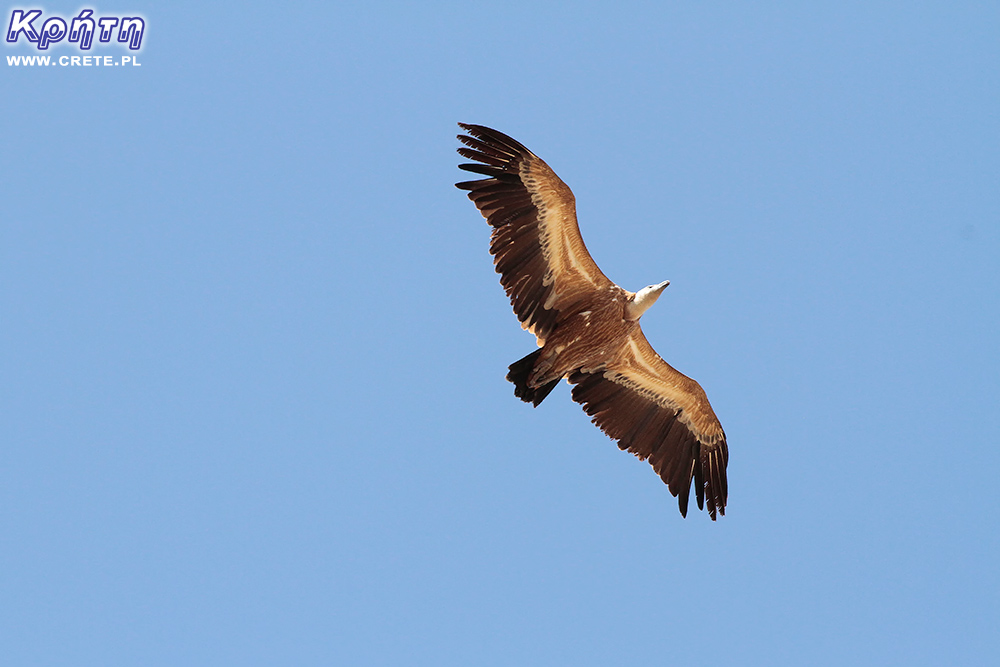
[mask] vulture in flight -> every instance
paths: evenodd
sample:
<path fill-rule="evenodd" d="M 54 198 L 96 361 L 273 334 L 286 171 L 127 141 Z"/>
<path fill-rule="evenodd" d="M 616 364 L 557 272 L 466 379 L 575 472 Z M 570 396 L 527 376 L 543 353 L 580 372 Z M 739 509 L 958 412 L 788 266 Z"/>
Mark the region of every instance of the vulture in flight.
<path fill-rule="evenodd" d="M 462 123 L 460 155 L 474 162 L 459 167 L 487 178 L 455 184 L 466 192 L 492 228 L 491 251 L 497 272 L 522 327 L 535 335 L 539 349 L 510 365 L 507 379 L 515 385 L 515 396 L 537 407 L 563 377 L 573 385 L 572 396 L 603 432 L 618 441 L 619 447 L 648 462 L 678 500 L 681 515 L 686 516 L 692 479 L 699 509 L 706 507 L 712 520 L 726 511 L 728 450 L 724 431 L 700 385 L 668 365 L 649 344 L 639 325 L 640 316 L 657 300 L 669 281 L 645 287 L 634 293 L 619 287 L 604 275 L 586 249 L 577 223 L 574 194 L 544 161 L 511 137 L 487 127 Z"/>

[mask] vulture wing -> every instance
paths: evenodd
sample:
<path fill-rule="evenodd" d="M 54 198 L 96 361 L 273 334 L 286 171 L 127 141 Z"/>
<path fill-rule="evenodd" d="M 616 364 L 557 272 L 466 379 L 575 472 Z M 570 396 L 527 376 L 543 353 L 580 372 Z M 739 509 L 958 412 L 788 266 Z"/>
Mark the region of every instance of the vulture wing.
<path fill-rule="evenodd" d="M 574 385 L 572 397 L 607 435 L 619 441 L 619 447 L 649 462 L 673 495 L 678 497 L 681 515 L 686 515 L 691 484 L 693 478 L 699 510 L 707 500 L 710 517 L 715 521 L 717 512 L 724 515 L 728 492 L 726 473 L 728 454 L 725 434 L 701 386 L 673 368 L 658 355 L 638 327 L 625 343 L 622 354 L 603 368 L 592 372 L 577 371 L 568 378 Z"/>
<path fill-rule="evenodd" d="M 466 145 L 457 152 L 476 163 L 459 165 L 464 170 L 485 175 L 487 179 L 457 183 L 458 188 L 469 191 L 468 195 L 492 227 L 491 253 L 502 284 L 523 327 L 535 335 L 540 347 L 560 319 L 560 315 L 585 300 L 597 289 L 606 289 L 614 285 L 599 269 L 586 248 L 577 223 L 574 194 L 547 164 L 518 142 L 504 134 L 486 127 L 459 123 L 467 135 L 457 136 Z"/>

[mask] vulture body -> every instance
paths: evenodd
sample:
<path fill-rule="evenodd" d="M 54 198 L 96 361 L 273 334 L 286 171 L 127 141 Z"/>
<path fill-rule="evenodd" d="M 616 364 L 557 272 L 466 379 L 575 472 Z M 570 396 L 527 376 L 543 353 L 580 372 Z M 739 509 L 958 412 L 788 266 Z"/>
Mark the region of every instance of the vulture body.
<path fill-rule="evenodd" d="M 699 509 L 706 507 L 712 520 L 726 511 L 728 451 L 725 434 L 701 386 L 666 363 L 643 336 L 638 319 L 669 283 L 655 284 L 633 293 L 616 285 L 603 274 L 586 249 L 577 224 L 574 195 L 545 162 L 512 138 L 486 127 L 461 123 L 459 154 L 475 163 L 459 165 L 461 169 L 483 175 L 484 179 L 455 184 L 466 192 L 492 228 L 491 251 L 500 280 L 523 327 L 535 335 L 539 349 L 510 365 L 507 379 L 515 385 L 515 396 L 537 407 L 563 377 L 573 384 L 572 397 L 602 430 L 623 448 L 649 463 L 678 500 L 681 516 L 686 516 L 692 481 Z"/>

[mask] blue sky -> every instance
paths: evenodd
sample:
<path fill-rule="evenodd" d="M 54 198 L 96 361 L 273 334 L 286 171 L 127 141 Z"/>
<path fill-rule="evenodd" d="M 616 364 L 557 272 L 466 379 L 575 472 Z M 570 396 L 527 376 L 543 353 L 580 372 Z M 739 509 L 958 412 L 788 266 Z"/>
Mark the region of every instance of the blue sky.
<path fill-rule="evenodd" d="M 147 24 L 137 68 L 2 66 L 4 149 L 0 170 L 0 383 L 4 458 L 0 467 L 0 652 L 17 665 L 220 664 L 510 665 L 514 664 L 977 665 L 996 659 L 1000 622 L 1000 453 L 1000 10 L 992 3 L 551 3 L 213 3 L 113 3 L 92 5 L 97 15 L 143 15 Z M 486 223 L 458 189 L 457 121 L 486 124 L 512 135 L 546 160 L 575 191 L 583 236 L 604 273 L 629 290 L 669 278 L 671 285 L 642 323 L 659 354 L 705 387 L 729 437 L 728 515 L 714 523 L 697 510 L 684 519 L 657 476 L 594 428 L 563 384 L 536 411 L 514 398 L 505 367 L 533 349 L 533 338 L 520 330 L 491 268 Z M 81 6 L 50 1 L 37 7 L 71 18 Z M 128 54 L 116 44 L 92 48 L 99 55 Z M 60 43 L 52 56 L 80 54 L 75 45 Z M 38 53 L 22 41 L 3 56 Z"/>

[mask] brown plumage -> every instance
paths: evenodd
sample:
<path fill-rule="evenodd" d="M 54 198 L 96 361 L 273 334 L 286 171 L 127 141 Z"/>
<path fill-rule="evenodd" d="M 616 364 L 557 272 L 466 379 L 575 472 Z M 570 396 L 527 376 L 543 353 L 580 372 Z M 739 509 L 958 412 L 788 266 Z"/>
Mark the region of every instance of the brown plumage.
<path fill-rule="evenodd" d="M 599 427 L 624 449 L 649 462 L 679 502 L 681 514 L 686 516 L 692 479 L 699 509 L 707 505 L 711 519 L 726 512 L 728 451 L 723 430 L 699 384 L 670 367 L 653 349 L 640 330 L 639 317 L 655 301 L 667 282 L 632 293 L 611 282 L 593 261 L 583 241 L 576 218 L 574 194 L 545 163 L 513 138 L 483 126 L 458 124 L 468 134 L 457 136 L 464 145 L 457 152 L 476 163 L 459 165 L 464 170 L 484 175 L 485 179 L 459 183 L 492 227 L 491 253 L 502 284 L 523 327 L 535 335 L 539 349 L 511 365 L 507 379 L 514 383 L 516 396 L 537 406 L 564 376 L 573 385 L 572 396 Z"/>

